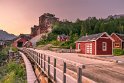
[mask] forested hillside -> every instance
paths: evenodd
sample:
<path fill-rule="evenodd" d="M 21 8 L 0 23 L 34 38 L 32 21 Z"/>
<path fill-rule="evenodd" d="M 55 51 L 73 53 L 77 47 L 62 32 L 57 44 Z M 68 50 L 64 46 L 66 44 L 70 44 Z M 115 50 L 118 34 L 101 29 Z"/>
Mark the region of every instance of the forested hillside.
<path fill-rule="evenodd" d="M 112 32 L 119 33 L 124 33 L 124 20 L 123 16 L 122 18 L 115 18 L 117 19 L 110 17 L 112 18 L 101 19 L 103 18 L 99 19 L 95 18 L 97 17 L 90 17 L 85 20 L 82 20 L 78 19 L 74 22 L 69 22 L 68 20 L 54 23 L 53 25 L 53 29 L 51 33 L 49 34 L 47 38 L 45 37 L 44 36 L 44 40 L 42 40 L 36 44 L 39 45 L 44 44 L 51 43 L 51 40 L 53 44 L 53 41 L 56 45 L 56 43 L 58 44 L 57 40 L 56 42 L 57 35 L 65 34 L 70 36 L 70 40 L 69 42 L 65 42 L 64 45 L 65 46 L 69 45 L 70 47 L 71 43 L 73 47 L 75 41 L 80 37 L 83 35 L 86 35 L 86 32 L 89 36 L 89 34 L 93 34 L 97 33 L 106 32 L 109 34 L 114 33 Z M 59 46 L 61 46 L 60 44 Z M 63 43 L 62 44 L 63 46 Z M 66 43 L 68 44 L 65 44 Z"/>

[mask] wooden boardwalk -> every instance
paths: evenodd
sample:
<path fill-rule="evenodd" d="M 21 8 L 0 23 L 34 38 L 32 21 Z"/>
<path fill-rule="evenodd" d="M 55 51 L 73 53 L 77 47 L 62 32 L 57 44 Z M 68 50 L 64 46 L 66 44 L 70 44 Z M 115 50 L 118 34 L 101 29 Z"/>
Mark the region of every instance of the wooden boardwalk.
<path fill-rule="evenodd" d="M 53 83 L 95 83 L 95 82 L 83 76 L 82 75 L 82 64 L 72 61 L 58 57 L 56 57 L 52 55 L 38 52 L 36 50 L 24 48 L 19 50 L 23 51 L 21 52 L 27 53 L 27 54 L 36 64 L 41 70 L 41 71 L 45 73 L 48 78 L 50 78 Z M 75 72 L 68 69 L 67 67 L 68 67 L 71 66 L 75 68 L 76 68 L 76 71 Z"/>
<path fill-rule="evenodd" d="M 35 82 L 36 78 L 36 77 L 31 64 L 27 57 L 21 52 L 19 52 L 21 55 L 25 63 L 27 76 L 27 83 L 36 83 L 38 82 Z"/>

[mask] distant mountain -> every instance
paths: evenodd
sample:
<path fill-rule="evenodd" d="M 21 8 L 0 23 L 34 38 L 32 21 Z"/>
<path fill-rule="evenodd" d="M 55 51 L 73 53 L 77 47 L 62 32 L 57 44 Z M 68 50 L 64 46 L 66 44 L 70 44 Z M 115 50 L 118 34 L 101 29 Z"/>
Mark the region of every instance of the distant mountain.
<path fill-rule="evenodd" d="M 9 34 L 8 32 L 1 30 L 0 31 L 0 40 L 13 40 L 13 39 L 17 37 L 13 34 Z"/>
<path fill-rule="evenodd" d="M 115 19 L 124 18 L 124 14 L 121 14 L 117 15 L 109 15 L 107 19 L 111 19 L 111 18 Z"/>

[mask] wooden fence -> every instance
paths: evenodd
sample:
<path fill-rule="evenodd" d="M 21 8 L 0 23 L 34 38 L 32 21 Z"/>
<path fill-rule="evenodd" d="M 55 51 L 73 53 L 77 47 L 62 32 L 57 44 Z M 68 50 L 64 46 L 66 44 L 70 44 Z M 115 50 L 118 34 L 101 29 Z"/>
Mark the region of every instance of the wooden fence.
<path fill-rule="evenodd" d="M 26 49 L 26 48 L 21 51 L 23 51 L 28 54 L 29 57 L 34 60 L 34 61 L 39 67 L 48 77 L 49 78 L 55 83 L 82 83 L 82 64 L 81 64 L 68 60 L 58 57 L 56 57 L 52 55 L 46 54 L 48 55 L 41 53 L 40 53 L 36 51 L 31 49 Z M 67 68 L 68 63 L 69 64 L 74 66 L 72 67 L 76 67 L 78 69 L 76 70 L 77 72 L 75 75 L 77 76 L 73 77 L 73 75 L 67 73 L 67 71 L 71 71 Z M 63 67 L 57 67 L 57 65 L 61 65 Z"/>

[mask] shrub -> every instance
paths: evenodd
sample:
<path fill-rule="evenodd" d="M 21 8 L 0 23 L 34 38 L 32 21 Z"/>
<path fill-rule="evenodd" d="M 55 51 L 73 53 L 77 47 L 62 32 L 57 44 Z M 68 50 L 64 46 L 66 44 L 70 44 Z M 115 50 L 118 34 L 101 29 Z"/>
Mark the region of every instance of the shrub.
<path fill-rule="evenodd" d="M 56 40 L 54 40 L 50 42 L 52 45 L 59 46 L 61 42 Z"/>
<path fill-rule="evenodd" d="M 6 48 L 2 49 L 2 51 L 0 51 L 0 64 L 7 59 L 7 56 L 9 48 Z"/>
<path fill-rule="evenodd" d="M 123 55 L 124 54 L 124 50 L 120 49 L 115 49 L 114 48 L 113 53 L 115 56 Z"/>
<path fill-rule="evenodd" d="M 18 52 L 18 49 L 14 47 L 12 47 L 12 49 L 14 52 Z"/>
<path fill-rule="evenodd" d="M 38 46 L 39 45 L 45 45 L 49 42 L 46 40 L 41 40 L 35 44 Z"/>
<path fill-rule="evenodd" d="M 25 77 L 26 73 L 22 65 L 17 63 L 13 61 L 9 62 L 8 64 L 1 67 L 0 68 L 0 73 L 2 76 L 0 79 L 0 83 L 26 83 L 26 78 Z"/>

